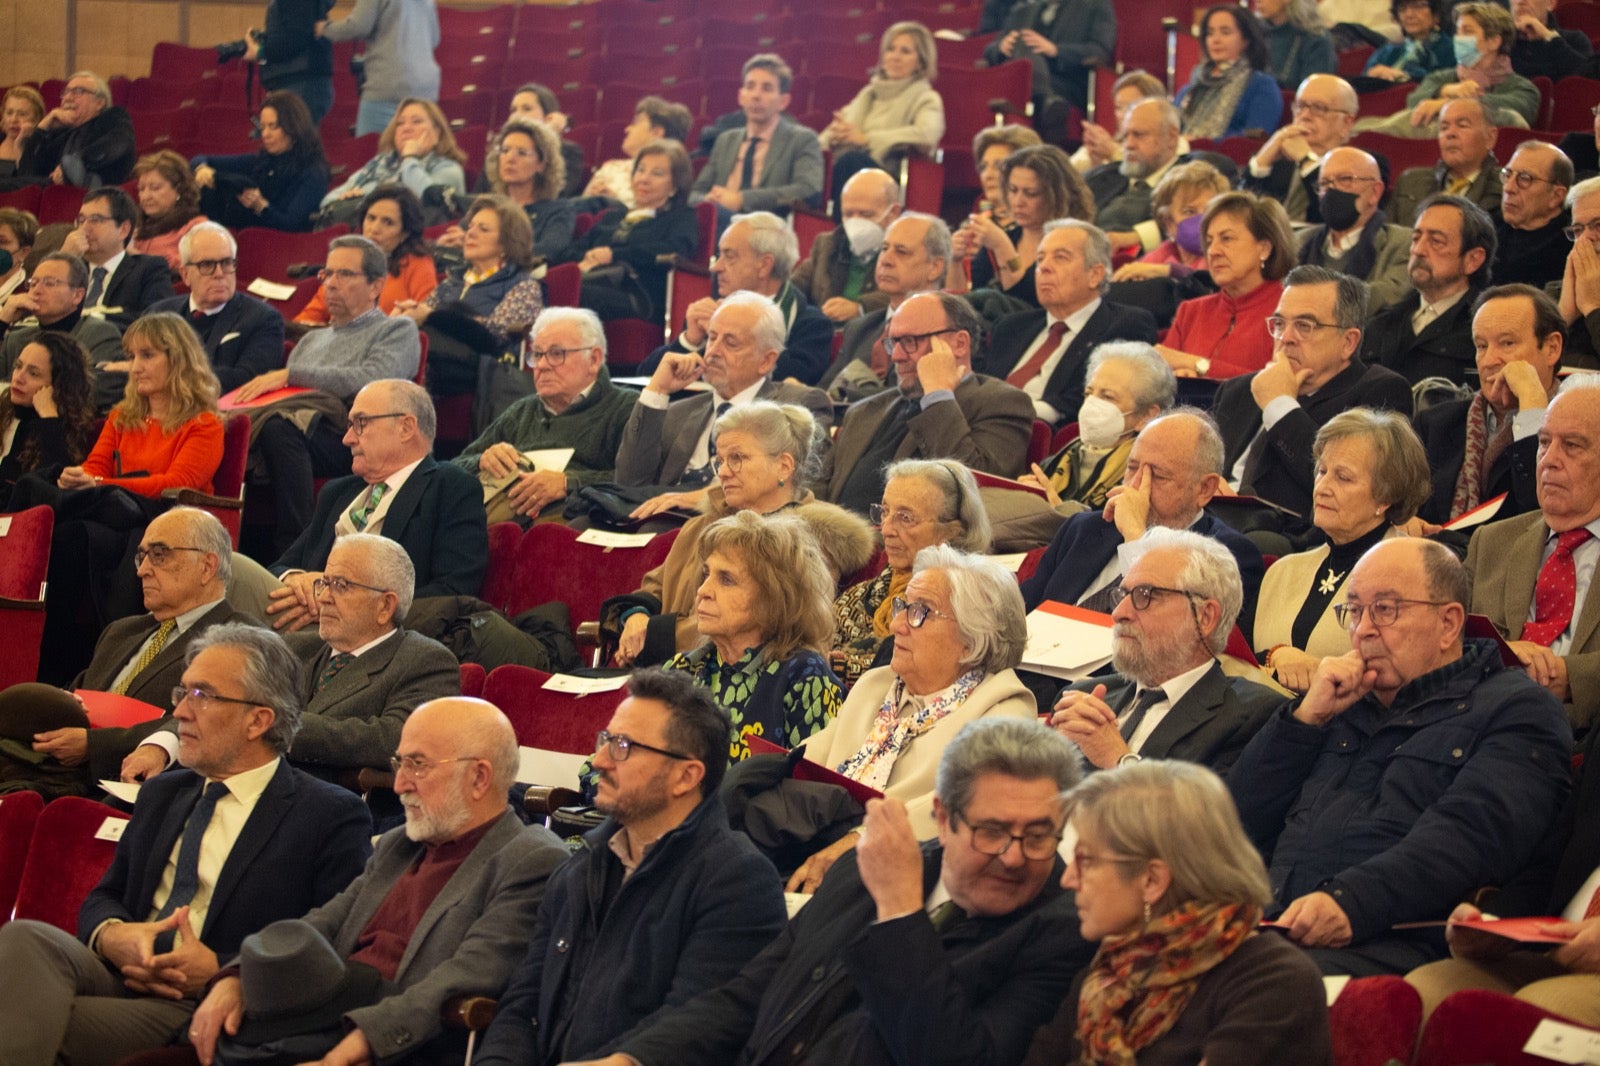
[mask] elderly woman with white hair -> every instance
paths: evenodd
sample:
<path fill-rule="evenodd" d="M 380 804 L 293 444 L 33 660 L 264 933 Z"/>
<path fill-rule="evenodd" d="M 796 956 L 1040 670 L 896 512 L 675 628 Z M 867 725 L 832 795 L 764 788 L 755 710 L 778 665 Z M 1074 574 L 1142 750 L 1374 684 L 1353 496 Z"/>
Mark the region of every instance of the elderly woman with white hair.
<path fill-rule="evenodd" d="M 1032 719 L 1037 712 L 1034 698 L 1015 673 L 1027 639 L 1025 611 L 1014 574 L 993 560 L 964 552 L 951 544 L 936 544 L 918 551 L 907 585 L 890 601 L 892 654 L 889 665 L 866 672 L 855 685 L 835 719 L 806 744 L 806 758 L 905 803 L 914 829 L 922 840 L 936 835 L 933 808 L 935 777 L 942 750 L 967 722 L 993 716 Z M 811 855 L 789 880 L 789 891 L 813 892 L 835 859 L 856 844 L 856 833 L 847 833 L 841 840 Z"/>
<path fill-rule="evenodd" d="M 865 671 L 889 661 L 894 598 L 903 594 L 912 577 L 914 563 L 921 549 L 946 542 L 963 551 L 982 554 L 991 550 L 991 528 L 972 472 L 953 459 L 907 459 L 891 464 L 886 471 L 882 502 L 868 508 L 874 524 L 880 528 L 887 565 L 881 573 L 846 590 L 834 603 L 835 638 L 831 664 L 847 688 Z"/>

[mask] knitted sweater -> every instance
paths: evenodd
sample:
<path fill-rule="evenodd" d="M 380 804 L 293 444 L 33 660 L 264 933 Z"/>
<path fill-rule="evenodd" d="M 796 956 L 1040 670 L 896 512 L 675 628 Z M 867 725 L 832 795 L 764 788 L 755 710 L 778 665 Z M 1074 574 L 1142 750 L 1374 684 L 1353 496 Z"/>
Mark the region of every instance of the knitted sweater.
<path fill-rule="evenodd" d="M 371 381 L 390 378 L 411 379 L 416 376 L 420 359 L 420 344 L 416 325 L 410 318 L 387 317 L 375 307 L 343 326 L 332 326 L 310 332 L 297 344 L 287 361 L 288 385 L 317 389 L 348 400 L 362 387 Z"/>
<path fill-rule="evenodd" d="M 365 195 L 380 185 L 391 182 L 401 183 L 420 198 L 428 187 L 435 185 L 450 186 L 459 196 L 466 193 L 465 172 L 461 165 L 448 157 L 432 153 L 420 158 L 402 158 L 397 151 L 390 150 L 375 157 L 342 184 L 328 193 L 321 203 L 325 207 L 344 198 L 347 191 L 358 188 Z"/>
<path fill-rule="evenodd" d="M 213 490 L 213 478 L 223 456 L 223 426 L 216 413 L 205 412 L 185 422 L 170 434 L 164 432 L 157 420 L 149 419 L 140 427 L 129 429 L 122 427 L 114 416 L 108 420 L 83 467 L 85 473 L 102 479 L 105 485 L 116 485 L 142 496 L 159 497 L 166 488 L 194 488 L 210 494 Z M 118 472 L 146 472 L 142 477 L 118 477 Z"/>
<path fill-rule="evenodd" d="M 898 144 L 915 144 L 931 150 L 940 143 L 946 127 L 942 98 L 927 79 L 888 79 L 874 77 L 843 110 L 842 117 L 867 135 L 866 149 L 880 162 L 885 161 L 891 148 Z M 824 146 L 840 149 L 823 136 Z"/>
<path fill-rule="evenodd" d="M 432 0 L 358 0 L 345 19 L 327 22 L 322 31 L 323 38 L 333 42 L 365 40 L 363 99 L 396 102 L 409 97 L 436 100 L 440 92 L 440 69 L 433 55 L 441 40 L 438 13 Z"/>
<path fill-rule="evenodd" d="M 478 474 L 481 455 L 495 443 L 508 442 L 520 451 L 570 447 L 575 451 L 566 468 L 569 488 L 610 480 L 623 433 L 638 394 L 613 385 L 604 366 L 587 396 L 560 413 L 552 415 L 537 395 L 527 396 L 511 405 L 453 460 L 468 473 Z"/>

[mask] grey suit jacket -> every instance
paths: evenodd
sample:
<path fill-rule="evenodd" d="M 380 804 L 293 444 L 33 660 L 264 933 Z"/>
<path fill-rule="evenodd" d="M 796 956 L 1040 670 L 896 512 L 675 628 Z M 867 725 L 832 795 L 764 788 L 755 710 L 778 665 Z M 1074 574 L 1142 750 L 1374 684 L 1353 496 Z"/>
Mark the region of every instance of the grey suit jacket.
<path fill-rule="evenodd" d="M 794 122 L 780 121 L 774 130 L 756 187 L 743 191 L 743 211 L 770 211 L 785 213 L 793 202 L 821 197 L 823 189 L 823 163 L 820 142 L 815 132 Z M 731 176 L 747 128 L 742 125 L 718 135 L 705 167 L 701 171 L 693 187 L 690 203 L 699 203 L 715 185 L 726 185 Z"/>
<path fill-rule="evenodd" d="M 95 316 L 82 316 L 70 332 L 89 352 L 93 365 L 122 360 L 121 334 L 115 326 Z M 31 343 L 41 329 L 37 324 L 14 326 L 6 332 L 4 343 L 0 347 L 0 375 L 9 380 L 16 359 L 26 345 Z M 104 411 L 121 399 L 126 383 L 126 374 L 97 372 L 92 379 L 96 408 Z"/>
<path fill-rule="evenodd" d="M 892 458 L 955 458 L 973 469 L 1014 478 L 1023 472 L 1035 414 L 1029 396 L 999 379 L 971 373 L 955 390 L 955 401 L 938 403 L 910 415 L 909 430 Z M 904 394 L 896 387 L 856 403 L 846 412 L 832 448 L 824 463 L 822 482 L 826 487 L 825 498 L 836 503 L 853 468 Z"/>
<path fill-rule="evenodd" d="M 1520 639 L 1532 602 L 1535 583 L 1542 563 L 1543 548 L 1550 531 L 1539 510 L 1481 526 L 1469 542 L 1466 564 L 1472 578 L 1472 613 L 1485 615 L 1509 641 Z M 1576 732 L 1593 726 L 1600 710 L 1600 580 L 1591 580 L 1574 622 L 1570 649 L 1563 658 L 1567 667 L 1569 690 L 1564 706 Z"/>
<path fill-rule="evenodd" d="M 1447 167 L 1441 162 L 1432 167 L 1416 167 L 1405 170 L 1396 181 L 1388 214 L 1393 224 L 1409 226 L 1415 222 L 1418 204 L 1428 197 L 1445 190 Z M 1464 193 L 1464 197 L 1485 210 L 1492 219 L 1499 219 L 1503 180 L 1499 165 L 1491 152 L 1483 163 L 1476 178 Z"/>
<path fill-rule="evenodd" d="M 567 859 L 567 849 L 543 827 L 526 827 L 508 809 L 484 836 L 432 902 L 409 939 L 395 976 L 393 993 L 373 1005 L 352 1010 L 347 1016 L 372 1044 L 374 1061 L 387 1061 L 440 1036 L 440 1007 L 450 997 L 470 993 L 499 997 L 526 948 L 549 875 Z M 337 896 L 305 916 L 305 921 L 325 936 L 343 958 L 353 955 L 360 935 L 396 883 L 426 847 L 408 839 L 402 826 L 383 835 L 361 875 Z"/>
<path fill-rule="evenodd" d="M 1216 661 L 1211 667 L 1169 711 L 1140 747 L 1139 754 L 1146 758 L 1176 759 L 1204 765 L 1224 777 L 1235 759 L 1276 708 L 1286 701 L 1284 695 L 1258 683 L 1227 676 Z M 1089 678 L 1067 686 L 1073 690 L 1092 692 L 1097 684 L 1106 684 L 1105 703 L 1118 710 L 1134 697 L 1135 682 L 1118 674 L 1103 678 Z"/>
<path fill-rule="evenodd" d="M 636 402 L 625 427 L 616 460 L 616 482 L 624 486 L 673 485 L 682 480 L 700 436 L 716 407 L 715 393 L 704 391 L 671 403 L 665 411 Z M 774 381 L 769 378 L 758 391 L 757 398 L 783 404 L 797 404 L 810 410 L 824 431 L 823 444 L 825 449 L 828 429 L 832 425 L 833 409 L 831 402 L 820 389 Z"/>

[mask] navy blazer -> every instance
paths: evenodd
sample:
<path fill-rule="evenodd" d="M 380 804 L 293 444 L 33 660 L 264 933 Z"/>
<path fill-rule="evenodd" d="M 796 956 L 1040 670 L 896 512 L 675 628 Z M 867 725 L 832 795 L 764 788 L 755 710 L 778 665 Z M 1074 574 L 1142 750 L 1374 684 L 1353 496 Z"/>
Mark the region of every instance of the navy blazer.
<path fill-rule="evenodd" d="M 382 523 L 382 535 L 404 546 L 415 567 L 415 596 L 477 596 L 489 562 L 487 526 L 479 480 L 451 463 L 439 463 L 430 455 L 422 460 L 396 495 Z M 358 474 L 331 480 L 318 495 L 313 517 L 297 539 L 270 568 L 278 577 L 290 569 L 319 571 L 324 568 L 335 537 L 334 526 L 341 514 L 368 485 Z"/>
<path fill-rule="evenodd" d="M 1475 387 L 1480 383 L 1471 333 L 1473 305 L 1482 289 L 1474 287 L 1468 290 L 1454 305 L 1428 324 L 1419 336 L 1412 328 L 1412 317 L 1421 306 L 1421 294 L 1413 291 L 1397 304 L 1374 315 L 1365 327 L 1358 356 L 1366 364 L 1385 367 L 1403 376 L 1413 385 L 1428 377 L 1442 376 L 1457 384 Z"/>
<path fill-rule="evenodd" d="M 283 367 L 286 359 L 284 348 L 284 322 L 280 313 L 259 300 L 237 291 L 217 313 L 196 326 L 223 393 L 229 392 L 259 375 Z M 172 312 L 188 319 L 190 314 L 188 294 L 157 302 L 145 313 Z"/>
<path fill-rule="evenodd" d="M 817 385 L 830 364 L 835 324 L 800 293 L 800 305 L 770 376 L 774 381 L 785 381 L 792 377 L 808 385 Z M 655 349 L 633 373 L 641 377 L 652 375 L 666 352 L 684 353 L 688 350 L 681 342 L 681 332 L 671 342 Z"/>
<path fill-rule="evenodd" d="M 1047 381 L 1042 399 L 1060 414 L 1058 425 L 1076 421 L 1082 400 L 1089 357 L 1098 345 L 1112 341 L 1139 341 L 1154 344 L 1159 336 L 1155 320 L 1148 311 L 1103 300 L 1078 333 L 1072 336 L 1065 353 Z M 1005 380 L 1034 340 L 1046 327 L 1048 315 L 1043 309 L 1020 312 L 1003 317 L 994 325 L 989 343 L 974 361 L 974 371 Z"/>
<path fill-rule="evenodd" d="M 103 318 L 121 331 L 159 302 L 175 296 L 168 264 L 163 256 L 139 254 L 128 252 L 113 274 L 106 281 L 100 304 L 109 309 Z"/>
<path fill-rule="evenodd" d="M 331 899 L 359 875 L 371 851 L 371 823 L 362 797 L 291 767 L 282 760 L 230 850 L 215 886 L 199 938 L 222 960 L 237 955 L 242 939 L 274 921 L 298 917 Z M 85 942 L 104 921 L 144 922 L 150 918 L 154 897 L 173 849 L 202 790 L 204 778 L 189 769 L 175 769 L 144 783 L 131 820 L 117 846 L 112 864 L 79 911 L 78 936 Z"/>
<path fill-rule="evenodd" d="M 1030 612 L 1046 599 L 1074 605 L 1088 590 L 1089 584 L 1112 559 L 1123 540 L 1114 523 L 1106 521 L 1099 512 L 1083 512 L 1068 519 L 1057 531 L 1033 575 L 1020 584 L 1026 607 Z M 1252 542 L 1219 519 L 1203 513 L 1189 530 L 1218 540 L 1233 554 L 1239 566 L 1245 594 L 1237 623 L 1245 633 L 1252 632 L 1255 601 L 1265 570 L 1261 553 Z"/>
<path fill-rule="evenodd" d="M 1415 429 L 1424 446 L 1431 477 L 1430 496 L 1418 512 L 1426 521 L 1442 524 L 1457 516 L 1451 514 L 1456 484 L 1463 464 L 1467 433 L 1467 416 L 1470 399 L 1437 404 L 1419 413 L 1414 420 Z M 1489 470 L 1488 489 L 1482 500 L 1486 501 L 1503 492 L 1508 494 L 1496 516 L 1497 521 L 1538 509 L 1536 472 L 1538 437 L 1534 434 L 1513 443 L 1500 453 Z"/>

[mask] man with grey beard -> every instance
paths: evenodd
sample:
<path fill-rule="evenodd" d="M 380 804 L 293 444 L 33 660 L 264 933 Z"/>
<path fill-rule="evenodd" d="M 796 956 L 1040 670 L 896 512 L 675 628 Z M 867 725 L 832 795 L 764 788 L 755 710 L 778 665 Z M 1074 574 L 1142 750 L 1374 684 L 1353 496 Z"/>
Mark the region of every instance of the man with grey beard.
<path fill-rule="evenodd" d="M 1125 566 L 1114 609 L 1113 677 L 1086 679 L 1067 688 L 1056 703 L 1050 724 L 1075 744 L 1091 769 L 1106 769 L 1145 758 L 1171 758 L 1200 763 L 1224 776 L 1238 754 L 1284 697 L 1266 686 L 1224 674 L 1218 659 L 1232 630 L 1243 596 L 1239 568 L 1228 548 L 1216 540 L 1193 532 L 1156 526 L 1123 548 Z"/>
<path fill-rule="evenodd" d="M 409 1055 L 420 1061 L 452 1061 L 463 1057 L 466 1034 L 443 1032 L 440 1010 L 445 1000 L 462 994 L 500 996 L 532 929 L 548 876 L 567 858 L 566 848 L 546 828 L 524 826 L 505 801 L 520 761 L 512 725 L 496 707 L 481 700 L 453 697 L 428 701 L 407 718 L 392 765 L 406 821 L 380 838 L 363 874 L 338 896 L 299 919 L 276 922 L 245 941 L 242 962 L 224 970 L 190 1021 L 189 1037 L 202 1062 L 210 1062 L 219 1047 L 238 1056 L 276 1049 L 298 1059 L 337 1063 L 388 1062 Z M 348 974 L 337 1003 L 304 1002 L 276 1023 L 261 1019 L 263 1004 L 251 996 L 290 995 L 254 965 L 276 952 L 274 963 L 287 972 L 342 965 Z M 365 998 L 350 989 L 371 989 Z"/>
<path fill-rule="evenodd" d="M 1155 247 L 1162 238 L 1152 213 L 1152 192 L 1170 167 L 1177 161 L 1182 115 L 1170 101 L 1163 98 L 1149 98 L 1136 103 L 1126 111 L 1118 138 L 1124 151 L 1121 163 L 1107 163 L 1090 171 L 1085 178 L 1099 208 L 1093 222 L 1105 232 L 1114 249 L 1135 248 L 1145 252 Z"/>

